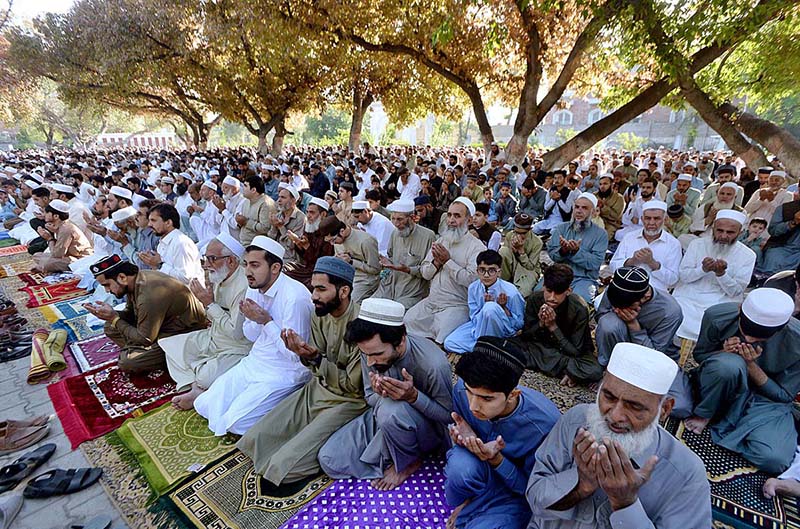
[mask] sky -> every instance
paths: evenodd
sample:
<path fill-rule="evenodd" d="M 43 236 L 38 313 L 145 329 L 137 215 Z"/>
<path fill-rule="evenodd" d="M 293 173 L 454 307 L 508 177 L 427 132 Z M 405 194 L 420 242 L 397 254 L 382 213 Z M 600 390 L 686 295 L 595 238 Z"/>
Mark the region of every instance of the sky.
<path fill-rule="evenodd" d="M 18 20 L 29 19 L 48 12 L 55 12 L 62 13 L 68 11 L 74 0 L 13 0 L 12 11 L 14 18 Z M 4 11 L 8 3 L 8 0 L 0 0 L 0 10 Z"/>

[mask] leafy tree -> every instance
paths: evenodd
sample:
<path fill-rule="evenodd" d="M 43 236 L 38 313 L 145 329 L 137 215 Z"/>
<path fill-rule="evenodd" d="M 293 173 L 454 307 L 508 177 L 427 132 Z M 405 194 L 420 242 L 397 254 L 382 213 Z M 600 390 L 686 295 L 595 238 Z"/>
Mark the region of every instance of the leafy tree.
<path fill-rule="evenodd" d="M 624 151 L 636 151 L 642 148 L 646 144 L 647 139 L 630 132 L 623 132 L 617 134 L 615 137 Z"/>

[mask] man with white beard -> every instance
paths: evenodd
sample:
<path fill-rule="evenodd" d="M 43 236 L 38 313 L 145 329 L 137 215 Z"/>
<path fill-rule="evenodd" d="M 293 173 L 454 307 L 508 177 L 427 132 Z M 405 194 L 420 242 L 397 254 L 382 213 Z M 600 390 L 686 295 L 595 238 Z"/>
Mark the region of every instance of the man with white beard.
<path fill-rule="evenodd" d="M 580 404 L 565 413 L 536 452 L 536 461 L 527 487 L 527 498 L 533 513 L 527 529 L 585 529 L 603 527 L 627 529 L 707 529 L 712 523 L 709 485 L 703 463 L 691 450 L 659 426 L 658 421 L 669 416 L 674 401 L 667 393 L 679 369 L 674 361 L 656 350 L 630 343 L 619 343 L 614 348 L 609 365 L 598 392 L 596 404 Z"/>
<path fill-rule="evenodd" d="M 189 286 L 193 294 L 204 306 L 211 325 L 205 329 L 159 340 L 159 344 L 165 352 L 167 364 L 171 378 L 175 381 L 177 392 L 190 390 L 173 398 L 172 402 L 178 409 L 190 410 L 197 396 L 210 387 L 211 383 L 238 363 L 249 351 L 252 344 L 243 334 L 242 327 L 244 318 L 239 309 L 247 290 L 247 282 L 244 271 L 238 262 L 244 254 L 244 247 L 229 235 L 221 234 L 207 244 L 203 266 L 213 287 L 208 289 L 193 279 Z"/>
<path fill-rule="evenodd" d="M 296 253 L 300 257 L 296 263 L 288 263 L 284 268 L 284 273 L 290 277 L 302 283 L 311 289 L 311 281 L 314 269 L 319 258 L 325 256 L 332 256 L 334 252 L 333 245 L 325 240 L 319 229 L 321 221 L 329 216 L 329 206 L 326 201 L 317 197 L 311 197 L 306 209 L 306 216 L 303 233 L 297 234 L 290 232 L 288 234 L 294 245 Z"/>
<path fill-rule="evenodd" d="M 277 241 L 285 250 L 284 263 L 291 263 L 298 260 L 298 256 L 291 238 L 288 234 L 290 232 L 295 234 L 303 232 L 305 221 L 305 216 L 296 206 L 300 196 L 298 190 L 290 184 L 282 183 L 279 186 L 279 196 L 277 202 L 277 213 L 271 214 L 270 219 L 271 224 L 267 236 Z"/>
<path fill-rule="evenodd" d="M 190 215 L 190 224 L 198 240 L 197 245 L 202 250 L 208 242 L 216 236 L 220 231 L 221 224 L 223 219 L 217 207 L 215 207 L 212 201 L 217 195 L 217 185 L 209 180 L 203 183 L 200 189 L 200 196 L 203 203 L 190 206 L 187 209 Z"/>
<path fill-rule="evenodd" d="M 685 250 L 696 237 L 707 235 L 716 218 L 718 212 L 725 210 L 744 211 L 741 207 L 735 204 L 736 194 L 739 186 L 732 182 L 728 182 L 721 185 L 717 190 L 716 199 L 702 205 L 697 208 L 692 216 L 692 223 L 689 229 L 690 233 L 680 236 L 679 240 Z"/>
<path fill-rule="evenodd" d="M 469 319 L 468 294 L 469 285 L 477 279 L 477 264 L 474 258 L 487 247 L 477 238 L 467 236 L 469 229 L 469 220 L 475 212 L 475 206 L 472 201 L 465 197 L 459 197 L 448 207 L 446 227 L 442 229 L 438 240 L 433 243 L 420 268 L 421 277 L 430 281 L 430 294 L 407 311 L 404 321 L 409 333 L 429 337 L 441 345 L 449 334 Z"/>
<path fill-rule="evenodd" d="M 231 176 L 226 176 L 223 180 L 222 186 L 223 197 L 215 196 L 213 201 L 222 216 L 221 230 L 224 234 L 226 232 L 236 239 L 239 240 L 240 227 L 236 220 L 236 216 L 241 214 L 243 203 L 247 201 L 244 196 L 240 191 L 241 183 L 238 179 Z"/>
<path fill-rule="evenodd" d="M 683 314 L 683 321 L 676 335 L 685 340 L 696 341 L 699 333 L 704 311 L 713 305 L 729 302 L 742 302 L 746 288 L 750 281 L 757 256 L 752 250 L 737 240 L 746 220 L 745 213 L 732 210 L 722 210 L 717 213 L 713 226 L 713 237 L 702 237 L 694 240 L 688 247 L 679 267 L 679 280 L 673 292 L 673 296 L 680 304 Z"/>

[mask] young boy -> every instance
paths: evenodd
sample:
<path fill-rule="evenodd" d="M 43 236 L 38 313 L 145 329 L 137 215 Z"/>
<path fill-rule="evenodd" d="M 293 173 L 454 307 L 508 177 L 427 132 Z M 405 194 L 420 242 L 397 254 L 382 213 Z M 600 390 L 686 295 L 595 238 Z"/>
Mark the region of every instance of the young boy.
<path fill-rule="evenodd" d="M 757 258 L 756 262 L 760 262 L 762 258 L 762 250 L 767 241 L 768 235 L 766 232 L 767 222 L 764 218 L 758 217 L 754 217 L 749 223 L 747 230 L 743 230 L 737 240 L 752 250 L 756 254 Z"/>
<path fill-rule="evenodd" d="M 468 292 L 468 301 L 470 320 L 458 327 L 444 341 L 445 351 L 461 354 L 471 351 L 478 337 L 487 335 L 505 338 L 513 337 L 522 327 L 525 307 L 525 301 L 514 284 L 500 278 L 503 257 L 495 250 L 487 250 L 478 254 L 476 259 L 478 279 L 469 285 Z"/>
<path fill-rule="evenodd" d="M 502 238 L 502 234 L 493 226 L 489 222 L 490 208 L 489 204 L 482 202 L 475 203 L 475 214 L 472 216 L 470 233 L 482 241 L 489 249 L 498 250 L 500 246 Z"/>
<path fill-rule="evenodd" d="M 494 337 L 480 337 L 472 351 L 463 356 L 454 370 L 459 378 L 453 390 L 454 423 L 449 429 L 453 447 L 447 453 L 445 493 L 448 504 L 455 509 L 447 523 L 448 529 L 485 528 L 522 529 L 528 525 L 532 513 L 524 495 L 535 460 L 536 451 L 561 415 L 551 400 L 535 390 L 517 386 L 524 369 L 524 355 L 508 341 Z"/>

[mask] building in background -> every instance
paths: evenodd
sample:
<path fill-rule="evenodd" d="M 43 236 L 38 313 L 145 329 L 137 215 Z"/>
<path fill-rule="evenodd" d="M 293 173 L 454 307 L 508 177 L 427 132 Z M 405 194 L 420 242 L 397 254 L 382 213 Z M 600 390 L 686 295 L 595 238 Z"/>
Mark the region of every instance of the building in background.
<path fill-rule="evenodd" d="M 172 132 L 163 131 L 165 132 L 141 133 L 132 134 L 130 133 L 106 133 L 98 135 L 95 146 L 99 148 L 112 148 L 125 147 L 151 149 L 170 148 L 181 146 L 183 142 L 177 139 L 176 135 Z"/>

